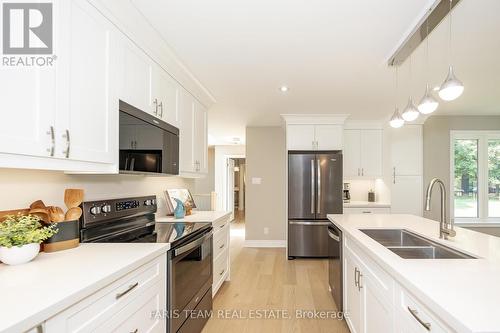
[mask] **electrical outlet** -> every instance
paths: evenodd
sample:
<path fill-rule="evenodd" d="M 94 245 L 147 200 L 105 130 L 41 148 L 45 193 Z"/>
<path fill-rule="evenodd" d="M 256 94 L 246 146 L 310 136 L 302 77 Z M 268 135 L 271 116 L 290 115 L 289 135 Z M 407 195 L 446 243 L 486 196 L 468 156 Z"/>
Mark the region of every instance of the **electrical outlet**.
<path fill-rule="evenodd" d="M 264 234 L 267 235 L 269 234 L 269 228 L 265 227 L 264 230 Z"/>

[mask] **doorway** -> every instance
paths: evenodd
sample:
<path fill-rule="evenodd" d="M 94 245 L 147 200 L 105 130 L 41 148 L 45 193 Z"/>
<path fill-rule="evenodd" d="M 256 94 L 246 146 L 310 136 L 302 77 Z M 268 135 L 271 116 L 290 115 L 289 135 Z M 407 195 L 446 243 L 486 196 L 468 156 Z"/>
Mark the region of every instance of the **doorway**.
<path fill-rule="evenodd" d="M 231 212 L 231 221 L 241 222 L 244 221 L 245 204 L 246 168 L 245 158 L 239 157 L 228 157 L 226 165 L 226 173 L 225 206 L 224 204 L 226 210 Z"/>

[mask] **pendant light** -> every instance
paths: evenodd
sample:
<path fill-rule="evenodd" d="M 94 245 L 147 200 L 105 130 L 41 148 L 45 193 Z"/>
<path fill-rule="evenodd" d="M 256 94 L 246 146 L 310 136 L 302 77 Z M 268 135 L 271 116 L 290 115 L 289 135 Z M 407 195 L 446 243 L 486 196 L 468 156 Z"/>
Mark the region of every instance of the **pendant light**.
<path fill-rule="evenodd" d="M 435 97 L 432 94 L 428 83 L 427 83 L 425 92 L 418 106 L 418 110 L 423 114 L 429 114 L 435 111 L 439 105 L 439 103 Z M 428 22 L 427 20 L 426 27 L 427 32 L 426 37 L 426 70 L 427 82 L 429 81 L 428 75 L 429 73 L 429 29 Z"/>
<path fill-rule="evenodd" d="M 419 115 L 419 111 L 415 105 L 411 96 L 411 92 L 412 72 L 412 59 L 410 54 L 409 62 L 410 82 L 409 84 L 410 96 L 408 100 L 408 103 L 404 110 L 402 114 L 402 118 L 406 121 L 409 122 L 413 121 L 417 119 Z"/>
<path fill-rule="evenodd" d="M 451 101 L 457 98 L 462 94 L 464 90 L 464 86 L 462 82 L 455 77 L 453 67 L 451 64 L 452 52 L 452 16 L 451 12 L 452 8 L 452 0 L 450 0 L 449 14 L 449 50 L 450 64 L 448 74 L 445 80 L 441 86 L 439 92 L 440 98 L 446 101 Z"/>
<path fill-rule="evenodd" d="M 395 101 L 396 107 L 395 105 L 395 110 L 389 122 L 390 126 L 394 128 L 399 128 L 403 126 L 404 124 L 404 120 L 401 116 L 399 112 L 399 110 L 397 106 L 398 86 L 398 70 L 396 66 L 395 73 Z"/>

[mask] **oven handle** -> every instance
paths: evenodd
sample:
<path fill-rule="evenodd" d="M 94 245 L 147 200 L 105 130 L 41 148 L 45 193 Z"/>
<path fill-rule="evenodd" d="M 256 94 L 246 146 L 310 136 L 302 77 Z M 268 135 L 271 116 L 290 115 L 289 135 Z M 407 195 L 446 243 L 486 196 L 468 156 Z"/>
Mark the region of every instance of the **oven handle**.
<path fill-rule="evenodd" d="M 208 238 L 212 237 L 212 232 L 209 232 L 202 237 L 192 242 L 178 248 L 173 251 L 174 253 L 174 258 L 190 250 L 199 246 L 205 242 Z"/>

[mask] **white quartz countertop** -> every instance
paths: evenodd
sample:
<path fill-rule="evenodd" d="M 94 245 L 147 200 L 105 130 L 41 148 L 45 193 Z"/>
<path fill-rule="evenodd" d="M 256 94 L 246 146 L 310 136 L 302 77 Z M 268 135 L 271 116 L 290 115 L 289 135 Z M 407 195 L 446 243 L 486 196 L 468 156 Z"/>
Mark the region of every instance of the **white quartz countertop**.
<path fill-rule="evenodd" d="M 181 219 L 177 219 L 172 216 L 162 216 L 156 215 L 156 222 L 208 222 L 215 223 L 230 216 L 231 212 L 227 211 L 195 211 L 193 210 L 192 214 Z"/>
<path fill-rule="evenodd" d="M 87 243 L 73 249 L 52 253 L 41 253 L 31 262 L 22 265 L 14 266 L 0 264 L 0 332 L 23 332 L 28 330 L 84 298 L 92 294 L 131 271 L 154 259 L 169 250 L 169 244 L 149 243 Z"/>
<path fill-rule="evenodd" d="M 358 201 L 352 201 L 352 200 L 348 203 L 343 203 L 343 207 L 346 208 L 390 208 L 391 204 L 390 203 L 382 202 L 378 202 Z"/>
<path fill-rule="evenodd" d="M 344 215 L 328 215 L 329 219 L 384 269 L 440 318 L 458 332 L 479 333 L 500 332 L 500 238 L 462 228 L 456 227 L 457 236 L 449 240 L 439 240 L 439 222 L 411 215 L 389 214 L 374 215 L 346 214 Z M 403 259 L 358 230 L 364 228 L 403 228 L 427 237 L 451 247 L 478 257 L 480 259 Z"/>

